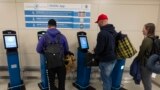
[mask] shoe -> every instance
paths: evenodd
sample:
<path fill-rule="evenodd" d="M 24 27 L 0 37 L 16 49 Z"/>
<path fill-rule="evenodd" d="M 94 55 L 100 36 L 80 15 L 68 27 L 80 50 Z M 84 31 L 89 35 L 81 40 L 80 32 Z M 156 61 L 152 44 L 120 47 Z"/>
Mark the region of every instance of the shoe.
<path fill-rule="evenodd" d="M 128 90 L 126 89 L 122 87 L 121 86 L 120 90 Z"/>

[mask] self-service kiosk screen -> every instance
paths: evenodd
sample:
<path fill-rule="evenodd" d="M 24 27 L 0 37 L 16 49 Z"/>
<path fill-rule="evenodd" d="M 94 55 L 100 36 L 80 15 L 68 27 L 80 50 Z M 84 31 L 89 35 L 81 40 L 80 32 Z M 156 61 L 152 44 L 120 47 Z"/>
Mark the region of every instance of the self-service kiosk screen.
<path fill-rule="evenodd" d="M 87 37 L 79 37 L 80 41 L 80 42 L 81 47 L 80 45 L 81 49 L 88 49 L 89 48 L 88 44 Z"/>
<path fill-rule="evenodd" d="M 4 36 L 5 46 L 5 48 L 17 48 L 17 45 L 16 36 Z"/>

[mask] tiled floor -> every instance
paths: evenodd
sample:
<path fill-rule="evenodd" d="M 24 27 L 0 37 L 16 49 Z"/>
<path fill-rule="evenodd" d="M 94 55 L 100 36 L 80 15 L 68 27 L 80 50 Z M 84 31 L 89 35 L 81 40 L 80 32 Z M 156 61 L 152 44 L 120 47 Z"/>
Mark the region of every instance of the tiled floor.
<path fill-rule="evenodd" d="M 144 90 L 142 84 L 140 85 L 135 85 L 133 81 L 132 82 L 130 75 L 129 77 L 129 73 L 128 75 L 127 73 L 123 75 L 123 79 L 122 83 L 123 87 L 129 90 Z M 26 79 L 24 80 L 25 84 L 27 90 L 39 90 L 37 83 L 41 82 L 40 81 L 40 79 Z M 91 81 L 91 86 L 93 86 L 97 89 L 95 90 L 102 90 L 102 83 L 99 79 L 95 78 L 93 78 Z M 66 80 L 66 90 L 78 90 L 72 86 L 72 84 L 75 80 L 72 79 L 68 80 L 70 79 Z M 7 86 L 8 80 L 6 79 L 0 79 L 0 90 L 7 90 Z M 153 84 L 153 90 L 160 90 L 160 88 Z M 93 74 L 92 77 L 94 77 L 96 77 L 94 76 L 98 74 Z"/>

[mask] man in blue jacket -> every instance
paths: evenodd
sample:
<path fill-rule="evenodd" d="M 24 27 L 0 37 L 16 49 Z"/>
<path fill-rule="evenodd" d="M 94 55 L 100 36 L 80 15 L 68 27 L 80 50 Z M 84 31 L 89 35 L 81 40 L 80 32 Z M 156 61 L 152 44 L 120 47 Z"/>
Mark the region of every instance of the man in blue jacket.
<path fill-rule="evenodd" d="M 38 53 L 44 54 L 44 48 L 48 47 L 47 46 L 47 41 L 45 37 L 46 36 L 50 38 L 51 42 L 55 43 L 53 42 L 55 42 L 56 35 L 60 34 L 60 43 L 63 44 L 64 51 L 64 55 L 66 55 L 67 54 L 69 49 L 68 47 L 68 43 L 65 36 L 61 34 L 61 32 L 57 29 L 56 28 L 57 24 L 55 20 L 54 19 L 50 19 L 48 22 L 48 29 L 46 34 L 41 37 L 38 43 L 37 48 L 38 49 L 36 49 Z M 48 69 L 49 85 L 50 90 L 56 90 L 55 85 L 55 76 L 57 73 L 58 79 L 58 90 L 65 90 L 65 86 L 66 70 L 65 65 L 63 66 L 54 68 Z"/>
<path fill-rule="evenodd" d="M 112 24 L 108 24 L 108 19 L 107 15 L 103 14 L 100 14 L 96 22 L 100 28 L 100 32 L 98 34 L 97 40 L 97 44 L 95 49 L 95 53 L 96 57 L 99 61 L 99 66 L 101 73 L 100 71 L 102 82 L 103 80 L 103 90 L 111 90 L 112 85 L 112 81 L 111 74 L 115 65 L 116 61 L 115 46 L 115 38 L 117 34 L 117 32 L 115 30 L 114 26 Z"/>

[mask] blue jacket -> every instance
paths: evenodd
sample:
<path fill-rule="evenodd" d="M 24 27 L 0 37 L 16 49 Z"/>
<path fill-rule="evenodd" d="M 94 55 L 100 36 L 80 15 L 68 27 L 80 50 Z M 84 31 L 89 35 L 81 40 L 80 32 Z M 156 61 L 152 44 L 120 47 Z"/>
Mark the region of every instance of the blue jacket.
<path fill-rule="evenodd" d="M 64 48 L 64 54 L 66 55 L 67 54 L 69 49 L 67 40 L 65 36 L 64 35 L 63 36 L 60 31 L 54 28 L 50 28 L 52 29 L 48 29 L 45 35 L 43 35 L 39 40 L 38 44 L 37 45 L 37 49 L 36 47 L 37 52 L 43 54 L 44 53 L 43 49 L 48 45 L 46 45 L 47 43 L 45 39 L 45 36 L 46 34 L 54 44 L 55 41 L 55 38 L 57 34 L 61 34 L 61 36 L 60 39 L 60 43 L 62 43 Z"/>
<path fill-rule="evenodd" d="M 160 55 L 156 54 L 152 54 L 147 61 L 146 66 L 150 71 L 155 73 L 160 74 Z"/>
<path fill-rule="evenodd" d="M 140 68 L 140 60 L 137 59 L 137 56 L 132 63 L 130 67 L 130 75 L 132 76 L 135 83 L 136 84 L 140 84 L 141 79 Z"/>
<path fill-rule="evenodd" d="M 97 44 L 95 49 L 95 53 L 96 57 L 101 61 L 99 62 L 108 62 L 116 60 L 115 45 L 115 38 L 117 34 L 116 30 L 115 32 L 115 27 L 111 24 L 107 24 L 106 26 L 100 27 L 101 30 L 98 34 L 97 40 Z"/>

